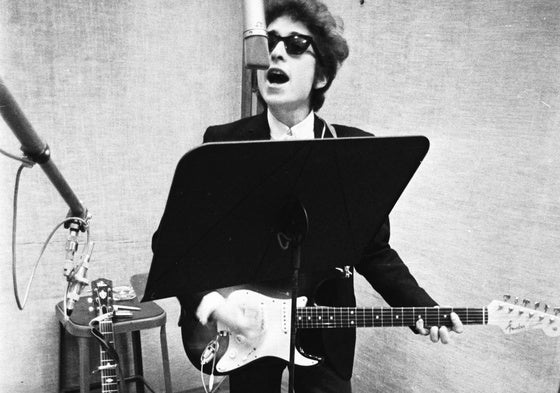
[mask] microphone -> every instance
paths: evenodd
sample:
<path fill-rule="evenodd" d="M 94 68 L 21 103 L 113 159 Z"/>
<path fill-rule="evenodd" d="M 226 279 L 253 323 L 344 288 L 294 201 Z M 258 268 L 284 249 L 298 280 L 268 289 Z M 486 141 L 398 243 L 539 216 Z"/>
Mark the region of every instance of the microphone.
<path fill-rule="evenodd" d="M 54 163 L 50 158 L 50 151 L 48 145 L 41 140 L 25 116 L 15 100 L 2 80 L 0 78 L 0 112 L 5 121 L 12 130 L 22 145 L 21 149 L 26 156 L 36 163 L 40 165 L 47 176 L 70 208 L 71 214 L 85 220 L 87 215 L 87 211 L 72 190 Z"/>
<path fill-rule="evenodd" d="M 86 278 L 87 272 L 89 268 L 89 260 L 90 260 L 94 245 L 94 242 L 90 242 L 87 247 L 88 247 L 86 252 L 80 265 L 74 274 L 71 274 L 68 279 L 71 283 L 68 291 L 66 295 L 66 312 L 69 317 L 72 314 L 75 304 L 79 299 L 80 294 L 84 287 L 90 283 Z"/>
<path fill-rule="evenodd" d="M 243 8 L 244 22 L 243 33 L 244 67 L 250 69 L 267 69 L 269 66 L 269 60 L 268 41 L 263 0 L 243 0 Z"/>
<path fill-rule="evenodd" d="M 68 235 L 65 249 L 66 253 L 65 258 L 64 272 L 64 276 L 68 277 L 72 273 L 72 269 L 74 265 L 74 256 L 78 248 L 78 234 L 80 229 L 80 225 L 74 221 L 69 224 L 69 235 Z"/>

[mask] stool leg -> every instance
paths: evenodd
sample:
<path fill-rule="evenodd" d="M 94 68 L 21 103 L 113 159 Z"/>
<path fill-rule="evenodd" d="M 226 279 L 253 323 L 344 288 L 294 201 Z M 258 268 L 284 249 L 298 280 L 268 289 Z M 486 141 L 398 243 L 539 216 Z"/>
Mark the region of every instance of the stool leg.
<path fill-rule="evenodd" d="M 79 377 L 80 393 L 89 393 L 90 389 L 90 373 L 89 348 L 90 339 L 85 337 L 78 337 L 79 357 Z"/>
<path fill-rule="evenodd" d="M 65 356 L 64 346 L 65 330 L 62 325 L 63 324 L 59 324 L 59 329 L 60 335 L 59 340 L 59 374 L 58 372 L 59 378 L 58 384 L 59 388 L 57 391 L 62 392 L 64 384 L 64 361 L 63 357 Z"/>
<path fill-rule="evenodd" d="M 165 392 L 168 393 L 172 393 L 172 385 L 171 380 L 169 360 L 165 325 L 162 325 L 160 331 L 160 338 L 162 355 L 163 369 L 164 374 Z"/>
<path fill-rule="evenodd" d="M 141 342 L 140 331 L 132 331 L 131 334 L 132 338 L 133 352 L 134 374 L 142 377 L 136 380 L 136 388 L 138 393 L 145 393 L 143 381 L 143 367 L 142 355 Z"/>
<path fill-rule="evenodd" d="M 63 381 L 64 377 L 63 373 L 64 369 L 64 362 L 62 358 L 64 357 L 64 329 L 61 324 L 58 324 L 59 330 L 60 335 L 58 345 L 58 393 L 62 392 Z"/>

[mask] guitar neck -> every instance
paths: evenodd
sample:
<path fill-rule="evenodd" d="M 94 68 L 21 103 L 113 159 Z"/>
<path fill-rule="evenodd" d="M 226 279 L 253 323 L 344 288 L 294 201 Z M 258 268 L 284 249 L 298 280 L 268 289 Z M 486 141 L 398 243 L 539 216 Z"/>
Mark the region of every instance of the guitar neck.
<path fill-rule="evenodd" d="M 118 383 L 116 369 L 117 365 L 114 359 L 109 355 L 105 349 L 101 345 L 100 354 L 100 368 L 102 393 L 118 393 Z M 112 320 L 100 321 L 99 328 L 104 337 L 105 341 L 114 347 L 114 341 L 113 324 Z"/>
<path fill-rule="evenodd" d="M 445 308 L 423 307 L 370 308 L 362 307 L 322 307 L 302 307 L 297 309 L 297 328 L 340 328 L 363 327 L 395 327 L 414 326 L 420 317 L 424 322 L 424 326 L 451 326 L 450 313 L 456 312 L 464 325 L 480 325 L 488 323 L 488 311 L 487 307 L 479 308 Z"/>

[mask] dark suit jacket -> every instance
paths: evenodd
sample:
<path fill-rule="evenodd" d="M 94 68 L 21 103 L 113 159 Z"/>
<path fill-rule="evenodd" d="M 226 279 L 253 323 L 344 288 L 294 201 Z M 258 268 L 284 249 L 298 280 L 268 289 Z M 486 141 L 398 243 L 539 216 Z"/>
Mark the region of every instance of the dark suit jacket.
<path fill-rule="evenodd" d="M 369 244 L 355 269 L 367 279 L 378 293 L 392 306 L 433 306 L 437 303 L 420 287 L 396 252 L 389 245 L 389 220 L 387 219 Z M 355 329 L 301 330 L 299 334 L 302 346 L 310 352 L 324 356 L 327 363 L 344 379 L 351 379 L 356 335 Z M 270 139 L 270 130 L 265 113 L 224 125 L 209 127 L 204 136 L 204 142 L 266 140 Z M 325 279 L 315 292 L 313 298 L 317 304 L 336 306 L 356 306 L 353 281 L 339 274 L 335 276 L 325 275 Z M 192 319 L 203 294 L 193 294 L 179 298 L 183 308 L 183 317 Z M 356 128 L 334 125 L 338 137 L 355 137 L 372 135 Z M 316 138 L 320 138 L 324 127 L 324 122 L 316 116 L 314 130 Z M 183 327 L 183 335 L 190 334 L 186 323 Z M 332 137 L 327 130 L 326 137 Z"/>

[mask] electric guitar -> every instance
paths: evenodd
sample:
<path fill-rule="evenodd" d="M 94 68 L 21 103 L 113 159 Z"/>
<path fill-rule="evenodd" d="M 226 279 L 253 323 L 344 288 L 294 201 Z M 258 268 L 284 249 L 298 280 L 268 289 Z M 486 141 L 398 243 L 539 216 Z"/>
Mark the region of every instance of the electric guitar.
<path fill-rule="evenodd" d="M 548 313 L 548 306 L 544 306 L 544 311 L 538 310 L 538 302 L 533 309 L 526 307 L 529 302 L 525 300 L 520 304 L 503 301 L 492 301 L 488 306 L 479 308 L 419 307 L 341 307 L 307 306 L 307 297 L 299 297 L 297 301 L 296 329 L 332 328 L 385 327 L 404 327 L 415 326 L 417 320 L 421 318 L 424 322 L 424 326 L 452 326 L 449 313 L 456 312 L 464 325 L 495 325 L 500 327 L 505 334 L 512 334 L 531 329 L 542 329 L 546 335 L 553 337 L 560 335 L 560 309 L 554 308 L 554 314 Z M 228 296 L 228 300 L 240 306 L 246 316 L 252 319 L 258 327 L 258 334 L 251 338 L 244 337 L 219 324 L 197 325 L 192 334 L 185 342 L 186 352 L 193 365 L 206 373 L 225 374 L 262 357 L 276 357 L 289 361 L 291 313 L 291 300 L 272 297 L 251 290 L 243 289 L 234 291 Z M 302 366 L 311 366 L 320 362 L 319 358 L 302 352 L 301 348 L 296 348 L 294 364 Z"/>
<path fill-rule="evenodd" d="M 114 312 L 113 301 L 112 281 L 100 278 L 91 283 L 94 308 L 98 317 L 94 319 L 99 322 L 99 330 L 103 340 L 114 348 L 113 316 Z M 100 364 L 99 369 L 101 376 L 101 389 L 102 393 L 118 393 L 118 382 L 116 369 L 117 365 L 116 360 L 108 354 L 105 347 L 101 344 L 100 349 Z"/>

